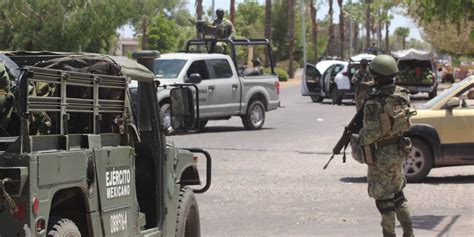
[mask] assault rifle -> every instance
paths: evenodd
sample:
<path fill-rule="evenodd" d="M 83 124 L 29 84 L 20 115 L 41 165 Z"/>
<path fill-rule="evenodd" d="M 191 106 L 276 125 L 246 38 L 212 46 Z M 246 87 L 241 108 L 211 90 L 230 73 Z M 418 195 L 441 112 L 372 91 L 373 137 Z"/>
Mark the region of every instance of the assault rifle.
<path fill-rule="evenodd" d="M 188 21 L 189 21 L 194 25 L 195 25 L 196 28 L 199 33 L 204 33 L 205 25 L 206 27 L 206 21 L 202 20 L 194 21 L 196 20 L 190 19 L 188 17 Z"/>
<path fill-rule="evenodd" d="M 343 156 L 343 160 L 344 164 L 346 162 L 346 158 L 345 151 L 351 139 L 353 133 L 354 134 L 358 134 L 363 125 L 363 118 L 364 114 L 363 109 L 360 109 L 355 115 L 352 119 L 347 126 L 345 126 L 343 134 L 334 147 L 332 151 L 333 154 L 323 168 L 324 169 L 326 169 L 334 157 L 336 155 L 342 154 L 341 153 L 341 151 L 344 147 Z"/>

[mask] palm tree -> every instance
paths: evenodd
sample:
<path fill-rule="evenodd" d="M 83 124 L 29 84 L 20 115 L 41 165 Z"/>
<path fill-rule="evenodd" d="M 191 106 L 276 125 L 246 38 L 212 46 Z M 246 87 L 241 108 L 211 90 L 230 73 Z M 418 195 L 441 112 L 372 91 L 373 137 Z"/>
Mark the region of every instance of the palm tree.
<path fill-rule="evenodd" d="M 338 5 L 340 10 L 339 21 L 340 39 L 340 55 L 341 59 L 344 59 L 344 43 L 345 39 L 344 34 L 344 15 L 343 4 L 343 0 L 337 0 Z"/>
<path fill-rule="evenodd" d="M 328 3 L 329 1 L 328 22 L 328 28 L 329 38 L 327 47 L 326 51 L 326 55 L 334 56 L 333 55 L 333 47 L 334 35 L 333 16 L 333 0 L 329 0 Z"/>
<path fill-rule="evenodd" d="M 405 49 L 406 39 L 410 33 L 410 29 L 407 27 L 397 27 L 395 30 L 394 34 L 396 35 L 398 40 L 402 42 L 402 49 Z"/>
<path fill-rule="evenodd" d="M 293 65 L 294 56 L 295 38 L 295 19 L 294 0 L 288 0 L 287 3 L 288 3 L 287 8 L 288 6 L 288 24 L 289 36 L 289 40 L 288 51 L 289 49 L 288 58 L 288 62 L 289 60 L 288 67 L 288 73 L 290 78 L 293 78 L 294 74 Z"/>
<path fill-rule="evenodd" d="M 366 49 L 367 49 L 371 46 L 370 43 L 371 24 L 371 8 L 370 3 L 371 5 L 372 0 L 365 0 L 364 2 L 366 9 L 366 20 L 365 24 L 366 36 Z"/>
<path fill-rule="evenodd" d="M 314 48 L 314 59 L 318 61 L 318 25 L 316 17 L 317 15 L 317 9 L 315 5 L 314 0 L 309 0 L 310 15 L 312 27 L 312 41 Z"/>
<path fill-rule="evenodd" d="M 230 0 L 230 17 L 229 17 L 231 22 L 234 24 L 235 16 L 235 0 Z"/>

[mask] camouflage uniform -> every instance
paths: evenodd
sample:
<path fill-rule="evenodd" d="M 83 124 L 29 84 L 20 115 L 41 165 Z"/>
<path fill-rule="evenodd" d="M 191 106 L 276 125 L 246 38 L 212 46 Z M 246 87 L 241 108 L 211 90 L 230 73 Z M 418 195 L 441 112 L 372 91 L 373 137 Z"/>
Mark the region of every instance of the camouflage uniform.
<path fill-rule="evenodd" d="M 395 223 L 397 218 L 403 229 L 403 237 L 413 237 L 413 230 L 406 198 L 403 192 L 406 182 L 403 171 L 403 165 L 411 150 L 411 142 L 409 138 L 403 137 L 404 133 L 410 130 L 410 117 L 416 113 L 410 104 L 409 91 L 403 88 L 394 85 L 394 78 L 398 73 L 398 68 L 395 59 L 388 55 L 378 55 L 371 63 L 369 67 L 370 73 L 374 79 L 374 89 L 367 99 L 363 109 L 364 115 L 362 127 L 355 139 L 361 149 L 368 166 L 367 178 L 369 196 L 375 199 L 376 206 L 381 214 L 381 223 L 384 237 L 395 237 Z"/>
<path fill-rule="evenodd" d="M 212 23 L 212 27 L 213 26 L 220 30 L 216 31 L 219 33 L 216 36 L 216 38 L 234 38 L 235 36 L 235 30 L 233 25 L 232 22 L 227 19 L 223 18 L 223 19 L 216 18 Z"/>
<path fill-rule="evenodd" d="M 9 120 L 13 110 L 13 94 L 10 93 L 10 79 L 7 72 L 5 65 L 1 60 L 0 62 L 0 136 L 9 136 L 7 130 Z"/>
<path fill-rule="evenodd" d="M 352 79 L 352 80 L 355 84 L 356 88 L 355 97 L 355 101 L 356 109 L 358 110 L 362 109 L 363 104 L 364 100 L 368 97 L 371 91 L 371 87 L 374 83 L 372 77 L 371 77 L 368 69 L 363 70 L 359 69 L 355 72 L 355 73 Z"/>
<path fill-rule="evenodd" d="M 372 147 L 373 155 L 375 160 L 373 164 L 368 164 L 368 171 L 367 175 L 369 196 L 376 200 L 376 205 L 382 216 L 382 224 L 384 236 L 395 236 L 395 217 L 400 221 L 404 231 L 404 236 L 413 236 L 413 231 L 406 199 L 403 192 L 406 182 L 403 171 L 403 165 L 410 151 L 411 145 L 409 138 L 402 137 L 403 132 L 409 130 L 410 124 L 409 119 L 411 111 L 410 108 L 409 91 L 400 87 L 392 85 L 385 85 L 375 90 L 369 97 L 364 107 L 364 116 L 363 127 L 360 132 L 358 141 L 361 146 L 367 145 Z M 390 140 L 394 142 L 382 145 L 378 145 Z"/>

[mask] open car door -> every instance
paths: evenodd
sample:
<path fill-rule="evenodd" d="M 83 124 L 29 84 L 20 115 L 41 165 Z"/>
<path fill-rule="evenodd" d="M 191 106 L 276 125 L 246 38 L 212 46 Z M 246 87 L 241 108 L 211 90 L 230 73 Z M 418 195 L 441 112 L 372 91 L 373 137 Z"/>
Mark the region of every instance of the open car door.
<path fill-rule="evenodd" d="M 304 70 L 302 78 L 301 87 L 301 92 L 303 96 L 311 96 L 312 100 L 316 103 L 316 100 L 320 100 L 318 102 L 322 101 L 321 92 L 321 74 L 317 68 L 316 67 L 316 66 L 310 64 L 306 64 Z"/>

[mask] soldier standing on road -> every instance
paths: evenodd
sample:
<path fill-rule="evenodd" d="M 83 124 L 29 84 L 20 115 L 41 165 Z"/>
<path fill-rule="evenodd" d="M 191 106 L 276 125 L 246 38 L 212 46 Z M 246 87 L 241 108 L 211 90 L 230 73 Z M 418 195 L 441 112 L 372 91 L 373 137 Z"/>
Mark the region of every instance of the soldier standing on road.
<path fill-rule="evenodd" d="M 374 90 L 370 95 L 364 107 L 363 129 L 353 138 L 360 145 L 364 158 L 373 162 L 368 162 L 368 171 L 367 175 L 369 196 L 375 199 L 376 206 L 382 217 L 381 225 L 383 229 L 383 237 L 389 237 L 396 236 L 395 231 L 396 217 L 402 226 L 404 237 L 414 237 L 407 201 L 403 192 L 406 182 L 403 172 L 403 165 L 411 149 L 411 142 L 409 138 L 403 137 L 403 133 L 410 129 L 410 116 L 416 113 L 411 107 L 408 90 L 394 85 L 394 78 L 398 71 L 397 65 L 393 57 L 386 55 L 379 55 L 372 62 L 369 67 L 371 74 L 374 78 Z"/>
<path fill-rule="evenodd" d="M 355 96 L 355 103 L 357 111 L 358 111 L 362 108 L 364 100 L 369 96 L 372 87 L 374 82 L 373 81 L 372 77 L 370 75 L 368 68 L 368 60 L 364 59 L 362 59 L 360 63 L 360 66 L 351 79 L 354 84 L 356 89 Z"/>

